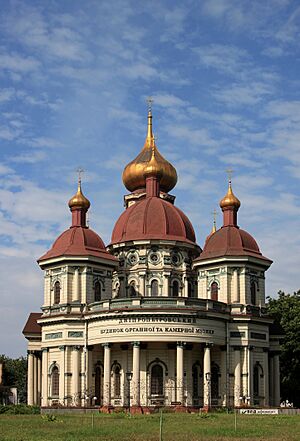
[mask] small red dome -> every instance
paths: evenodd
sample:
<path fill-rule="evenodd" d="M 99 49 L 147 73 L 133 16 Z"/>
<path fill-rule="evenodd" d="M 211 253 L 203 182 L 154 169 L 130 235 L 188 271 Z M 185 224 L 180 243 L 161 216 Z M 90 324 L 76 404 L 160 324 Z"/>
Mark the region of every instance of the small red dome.
<path fill-rule="evenodd" d="M 63 256 L 90 256 L 101 257 L 107 259 L 114 260 L 116 259 L 105 250 L 105 246 L 101 238 L 92 230 L 86 227 L 74 226 L 63 232 L 59 237 L 58 237 L 49 251 L 38 260 L 40 262 L 52 258 Z"/>
<path fill-rule="evenodd" d="M 169 202 L 157 197 L 148 197 L 127 208 L 121 215 L 115 225 L 112 235 L 111 244 L 127 241 L 135 240 L 152 239 L 171 240 L 187 242 L 195 245 L 195 234 L 192 224 L 183 212 Z"/>
<path fill-rule="evenodd" d="M 254 238 L 247 232 L 235 226 L 224 226 L 207 238 L 203 251 L 199 257 L 195 260 L 202 260 L 225 256 L 242 256 L 244 255 L 257 257 L 261 259 L 270 260 L 262 255 Z"/>

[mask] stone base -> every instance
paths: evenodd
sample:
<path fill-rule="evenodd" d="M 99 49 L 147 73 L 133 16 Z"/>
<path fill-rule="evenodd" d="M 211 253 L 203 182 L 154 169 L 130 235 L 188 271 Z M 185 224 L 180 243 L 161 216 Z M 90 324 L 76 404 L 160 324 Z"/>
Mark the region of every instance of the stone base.
<path fill-rule="evenodd" d="M 114 406 L 108 405 L 110 406 L 103 406 L 99 408 L 99 412 L 102 413 L 109 414 L 113 412 L 114 410 Z"/>
<path fill-rule="evenodd" d="M 129 410 L 131 415 L 139 414 L 143 414 L 144 412 L 144 411 L 143 407 L 139 406 L 131 406 Z"/>
<path fill-rule="evenodd" d="M 187 413 L 188 411 L 188 407 L 187 407 L 180 405 L 176 405 L 174 409 L 175 413 Z"/>

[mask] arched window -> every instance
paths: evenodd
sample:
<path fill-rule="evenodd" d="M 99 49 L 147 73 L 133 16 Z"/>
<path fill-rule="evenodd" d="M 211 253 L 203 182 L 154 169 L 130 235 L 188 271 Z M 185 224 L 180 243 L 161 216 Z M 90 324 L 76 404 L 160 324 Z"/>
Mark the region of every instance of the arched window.
<path fill-rule="evenodd" d="M 158 296 L 158 281 L 156 280 L 152 280 L 151 285 L 151 296 L 154 297 Z"/>
<path fill-rule="evenodd" d="M 257 363 L 254 367 L 253 372 L 253 393 L 255 398 L 259 397 L 259 366 Z"/>
<path fill-rule="evenodd" d="M 133 280 L 131 283 L 130 281 L 129 290 L 129 297 L 135 297 L 136 295 L 136 290 L 135 283 Z"/>
<path fill-rule="evenodd" d="M 59 371 L 57 366 L 55 366 L 52 368 L 51 377 L 51 393 L 52 397 L 58 397 L 59 395 Z"/>
<path fill-rule="evenodd" d="M 61 292 L 60 282 L 58 281 L 56 281 L 54 285 L 54 304 L 59 304 L 60 302 L 60 290 Z"/>
<path fill-rule="evenodd" d="M 213 282 L 210 287 L 211 299 L 217 301 L 218 301 L 218 286 L 217 282 Z"/>
<path fill-rule="evenodd" d="M 218 365 L 214 363 L 212 364 L 211 373 L 211 395 L 212 399 L 218 399 L 219 395 L 219 372 L 220 370 Z"/>
<path fill-rule="evenodd" d="M 120 366 L 118 365 L 116 365 L 114 369 L 113 375 L 114 383 L 114 397 L 120 397 L 121 395 L 121 384 L 120 380 L 121 380 Z"/>
<path fill-rule="evenodd" d="M 256 305 L 256 284 L 255 282 L 251 282 L 250 290 L 251 294 L 251 303 L 252 305 Z"/>
<path fill-rule="evenodd" d="M 95 296 L 95 302 L 101 301 L 101 285 L 99 281 L 96 281 L 94 286 Z"/>
<path fill-rule="evenodd" d="M 95 398 L 96 396 L 95 403 L 96 405 L 100 405 L 101 401 L 101 397 L 102 381 L 101 369 L 100 366 L 96 366 L 95 371 Z"/>
<path fill-rule="evenodd" d="M 198 398 L 199 396 L 199 376 L 198 367 L 195 365 L 194 364 L 192 369 L 193 387 L 193 398 Z"/>
<path fill-rule="evenodd" d="M 157 364 L 154 364 L 151 370 L 151 395 L 163 395 L 163 369 L 161 365 Z"/>
<path fill-rule="evenodd" d="M 176 281 L 173 281 L 172 288 L 172 296 L 174 297 L 178 297 L 179 295 L 179 285 L 178 281 L 174 280 Z"/>

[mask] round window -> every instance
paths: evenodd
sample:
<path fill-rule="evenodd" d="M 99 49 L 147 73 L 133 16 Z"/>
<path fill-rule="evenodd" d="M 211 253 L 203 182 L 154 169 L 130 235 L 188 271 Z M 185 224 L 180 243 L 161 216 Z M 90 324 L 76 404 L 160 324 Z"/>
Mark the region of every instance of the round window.
<path fill-rule="evenodd" d="M 171 256 L 171 261 L 174 266 L 178 266 L 181 262 L 181 257 L 179 253 L 172 253 Z"/>
<path fill-rule="evenodd" d="M 150 251 L 149 258 L 150 262 L 155 265 L 159 263 L 160 259 L 160 256 L 158 252 L 154 251 L 152 251 L 151 253 Z"/>
<path fill-rule="evenodd" d="M 136 264 L 137 262 L 138 264 L 138 254 L 136 252 L 132 252 L 128 254 L 127 260 L 130 266 L 131 264 L 132 266 Z"/>

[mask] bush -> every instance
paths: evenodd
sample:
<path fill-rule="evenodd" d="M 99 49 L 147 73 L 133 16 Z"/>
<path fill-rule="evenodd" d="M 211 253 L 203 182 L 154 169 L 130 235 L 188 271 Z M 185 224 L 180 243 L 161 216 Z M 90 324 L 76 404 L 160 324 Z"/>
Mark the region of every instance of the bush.
<path fill-rule="evenodd" d="M 23 404 L 19 404 L 17 405 L 12 405 L 0 406 L 0 414 L 39 414 L 41 409 L 37 406 L 31 406 Z"/>

